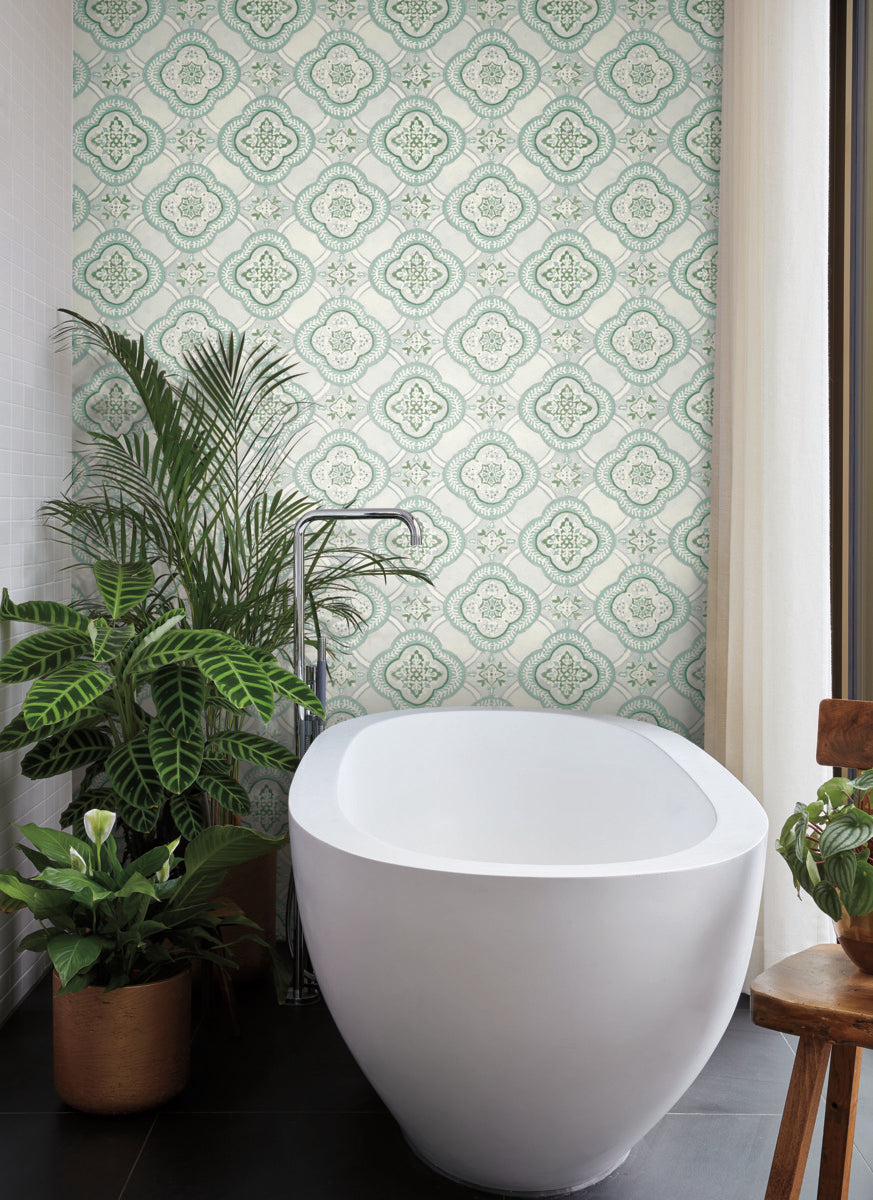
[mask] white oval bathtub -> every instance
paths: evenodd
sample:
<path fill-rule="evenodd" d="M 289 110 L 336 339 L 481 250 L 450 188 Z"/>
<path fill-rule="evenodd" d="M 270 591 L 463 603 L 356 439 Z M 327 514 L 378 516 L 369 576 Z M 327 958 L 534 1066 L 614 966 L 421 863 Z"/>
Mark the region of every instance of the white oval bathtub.
<path fill-rule="evenodd" d="M 297 769 L 289 797 L 293 868 L 307 944 L 324 997 L 349 1048 L 421 1158 L 461 1183 L 506 1194 L 556 1195 L 590 1185 L 616 1168 L 634 1144 L 666 1113 L 697 1075 L 727 1027 L 747 970 L 760 898 L 767 822 L 759 803 L 724 768 L 687 740 L 647 723 L 543 711 L 445 708 L 379 714 L 347 721 L 317 738 Z"/>

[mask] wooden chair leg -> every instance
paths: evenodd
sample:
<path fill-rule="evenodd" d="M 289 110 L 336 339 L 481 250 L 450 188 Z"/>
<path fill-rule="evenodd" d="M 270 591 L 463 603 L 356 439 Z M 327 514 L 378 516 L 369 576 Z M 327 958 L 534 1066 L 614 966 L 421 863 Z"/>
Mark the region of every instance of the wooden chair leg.
<path fill-rule="evenodd" d="M 847 1200 L 848 1196 L 854 1130 L 861 1062 L 861 1047 L 839 1044 L 833 1046 L 830 1062 L 818 1190 L 818 1200 Z"/>
<path fill-rule="evenodd" d="M 814 1125 L 831 1046 L 828 1042 L 813 1037 L 801 1037 L 798 1045 L 764 1200 L 798 1200 L 802 1184 Z"/>

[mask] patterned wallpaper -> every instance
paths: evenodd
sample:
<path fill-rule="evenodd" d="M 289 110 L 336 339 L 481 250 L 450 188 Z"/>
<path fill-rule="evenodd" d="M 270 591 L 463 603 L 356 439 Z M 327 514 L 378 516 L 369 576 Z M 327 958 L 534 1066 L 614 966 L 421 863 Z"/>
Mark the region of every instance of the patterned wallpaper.
<path fill-rule="evenodd" d="M 282 466 L 282 479 L 324 505 L 403 505 L 419 515 L 425 546 L 410 555 L 435 584 L 365 585 L 366 632 L 344 640 L 334 628 L 329 710 L 334 718 L 401 706 L 476 704 L 585 709 L 637 717 L 701 737 L 717 226 L 722 0 L 282 0 L 76 0 L 74 289 L 78 306 L 139 334 L 171 370 L 192 340 L 233 327 L 292 351 L 306 370 L 290 397 L 299 403 L 299 455 Z M 81 430 L 131 428 L 143 413 L 112 370 L 88 360 L 77 363 L 74 417 Z M 406 530 L 385 523 L 344 527 L 340 538 L 408 553 Z M 267 774 L 253 783 L 267 823 L 283 818 L 285 789 Z"/>

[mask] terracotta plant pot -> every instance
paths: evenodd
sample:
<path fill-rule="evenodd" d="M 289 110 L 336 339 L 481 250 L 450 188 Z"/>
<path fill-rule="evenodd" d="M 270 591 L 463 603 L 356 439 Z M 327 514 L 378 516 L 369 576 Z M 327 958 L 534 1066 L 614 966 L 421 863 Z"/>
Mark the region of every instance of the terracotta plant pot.
<path fill-rule="evenodd" d="M 852 962 L 863 972 L 873 974 L 873 912 L 859 916 L 850 916 L 844 911 L 843 918 L 835 924 L 840 945 Z"/>
<path fill-rule="evenodd" d="M 54 1079 L 58 1096 L 71 1107 L 88 1113 L 115 1114 L 135 1112 L 155 1107 L 175 1097 L 187 1083 L 190 1061 L 191 971 L 186 969 L 166 979 L 106 992 L 99 986 L 64 995 L 57 995 L 60 985 L 56 973 L 53 978 Z"/>

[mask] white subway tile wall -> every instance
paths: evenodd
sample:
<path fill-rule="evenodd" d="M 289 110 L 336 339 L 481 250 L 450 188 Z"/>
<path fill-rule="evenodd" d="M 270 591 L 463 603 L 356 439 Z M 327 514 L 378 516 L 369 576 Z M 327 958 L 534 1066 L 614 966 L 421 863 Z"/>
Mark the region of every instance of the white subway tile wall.
<path fill-rule="evenodd" d="M 71 375 L 69 354 L 56 352 L 51 335 L 59 306 L 69 306 L 72 253 L 72 128 L 72 6 L 68 0 L 32 0 L 27 6 L 0 5 L 0 246 L 0 585 L 8 588 L 13 599 L 65 599 L 70 588 L 63 570 L 68 560 L 65 547 L 54 543 L 36 515 L 41 503 L 61 491 L 71 466 Z M 19 773 L 20 752 L 0 754 L 0 867 L 18 866 L 16 823 L 54 821 L 69 797 L 70 777 L 30 782 Z M 0 919 L 0 1022 L 6 1017 L 34 983 L 44 963 L 34 955 L 18 955 L 16 946 L 31 924 L 27 913 Z M 26 685 L 0 687 L 1 716 L 4 726 L 18 710 Z M 29 631 L 26 626 L 0 626 L 0 652 Z"/>

